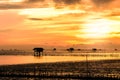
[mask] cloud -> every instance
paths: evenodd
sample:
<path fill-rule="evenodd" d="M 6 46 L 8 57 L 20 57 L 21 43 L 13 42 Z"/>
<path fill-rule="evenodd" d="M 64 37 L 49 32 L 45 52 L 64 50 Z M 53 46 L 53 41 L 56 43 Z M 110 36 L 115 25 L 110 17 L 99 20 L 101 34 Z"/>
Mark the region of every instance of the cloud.
<path fill-rule="evenodd" d="M 27 0 L 23 2 L 29 3 L 40 2 L 44 2 L 46 0 Z"/>
<path fill-rule="evenodd" d="M 48 32 L 50 31 L 54 33 L 54 31 L 60 33 L 69 33 L 69 31 L 74 31 L 72 32 L 77 31 L 80 29 L 79 26 L 65 26 L 67 27 L 62 26 L 61 27 L 53 28 L 48 28 L 44 29 L 49 31 L 46 32 Z"/>
<path fill-rule="evenodd" d="M 109 15 L 107 16 L 120 16 L 120 12 L 119 11 L 117 12 L 113 12 Z"/>
<path fill-rule="evenodd" d="M 26 0 L 22 2 L 16 2 L 18 3 L 13 2 L 9 3 L 5 2 L 0 3 L 0 9 L 14 9 L 27 8 L 35 8 L 48 7 L 52 7 L 50 6 L 54 7 L 52 6 L 57 7 L 64 7 L 62 6 L 66 7 L 70 5 L 73 5 L 78 4 L 82 1 L 80 0 Z"/>
<path fill-rule="evenodd" d="M 112 32 L 109 34 L 114 34 L 119 35 L 120 33 L 120 32 Z"/>
<path fill-rule="evenodd" d="M 70 24 L 68 25 L 73 24 L 83 24 L 85 22 L 79 21 L 68 21 L 64 22 L 66 21 L 62 21 L 60 22 L 56 22 L 53 24 L 58 25 L 56 24 L 60 25 L 59 24 L 63 25 L 67 25 Z"/>
<path fill-rule="evenodd" d="M 54 21 L 50 24 L 55 25 L 67 25 L 70 24 L 68 25 L 73 24 L 84 24 L 86 22 L 82 21 L 58 21 L 57 19 L 51 18 L 28 18 L 28 20 L 37 21 Z M 54 23 L 53 24 L 53 22 L 54 22 Z"/>
<path fill-rule="evenodd" d="M 82 0 L 53 0 L 55 3 L 60 4 L 62 3 L 67 5 L 76 4 L 80 2 Z"/>
<path fill-rule="evenodd" d="M 105 4 L 107 5 L 108 4 L 112 2 L 113 1 L 115 0 L 92 0 L 93 3 L 97 6 L 101 6 Z"/>
<path fill-rule="evenodd" d="M 30 20 L 38 21 L 43 20 L 45 19 L 37 18 L 27 18 Z"/>
<path fill-rule="evenodd" d="M 44 1 L 46 0 L 26 0 L 22 2 L 16 2 L 18 3 L 12 2 L 10 3 L 6 1 L 7 2 L 4 2 L 0 3 L 0 9 L 15 9 L 28 8 L 33 8 L 46 7 Z"/>
<path fill-rule="evenodd" d="M 117 22 L 120 21 L 120 16 L 119 18 L 120 14 L 120 10 L 118 9 L 113 11 L 112 11 L 107 14 L 104 15 L 104 17 L 109 18 L 107 19 L 113 20 Z"/>
<path fill-rule="evenodd" d="M 76 4 L 80 4 L 81 0 L 53 0 L 55 4 L 55 6 L 57 9 L 60 8 L 69 7 L 67 6 L 71 7 L 71 6 L 73 7 L 71 8 L 76 7 Z M 71 5 L 75 5 L 73 6 Z"/>
<path fill-rule="evenodd" d="M 119 7 L 119 3 L 120 1 L 118 0 L 25 0 L 22 2 L 13 2 L 9 3 L 5 2 L 0 3 L 0 9 L 14 9 L 29 8 L 42 8 L 51 7 L 55 7 L 57 9 L 65 8 L 74 9 L 78 9 L 82 10 L 87 9 L 87 11 L 92 8 L 91 7 L 95 6 L 92 4 L 94 3 L 97 7 L 106 6 L 108 7 L 108 3 L 111 7 L 112 5 L 112 8 L 117 7 Z M 102 8 L 107 8 L 105 7 L 104 7 Z M 111 3 L 113 4 L 110 4 Z"/>
<path fill-rule="evenodd" d="M 19 9 L 24 8 L 24 6 L 16 4 L 0 4 L 0 9 Z"/>

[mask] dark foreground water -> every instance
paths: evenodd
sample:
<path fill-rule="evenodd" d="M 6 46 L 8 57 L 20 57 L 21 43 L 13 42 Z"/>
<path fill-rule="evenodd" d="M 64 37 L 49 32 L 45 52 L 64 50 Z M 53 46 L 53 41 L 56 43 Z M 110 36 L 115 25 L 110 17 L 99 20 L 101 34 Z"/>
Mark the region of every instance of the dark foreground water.
<path fill-rule="evenodd" d="M 120 80 L 120 60 L 99 60 L 97 61 L 91 61 L 85 62 L 87 61 L 73 62 L 64 62 L 48 63 L 43 63 L 29 64 L 25 64 L 4 66 L 0 66 L 0 80 Z"/>

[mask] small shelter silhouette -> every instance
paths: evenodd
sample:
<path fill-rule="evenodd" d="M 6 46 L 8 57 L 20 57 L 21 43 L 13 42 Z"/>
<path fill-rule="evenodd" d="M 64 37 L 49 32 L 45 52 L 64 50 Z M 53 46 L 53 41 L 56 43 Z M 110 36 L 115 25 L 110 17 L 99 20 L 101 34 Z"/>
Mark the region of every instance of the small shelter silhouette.
<path fill-rule="evenodd" d="M 41 48 L 36 48 L 32 49 L 34 50 L 34 56 L 42 56 L 43 54 L 43 50 L 45 49 Z"/>

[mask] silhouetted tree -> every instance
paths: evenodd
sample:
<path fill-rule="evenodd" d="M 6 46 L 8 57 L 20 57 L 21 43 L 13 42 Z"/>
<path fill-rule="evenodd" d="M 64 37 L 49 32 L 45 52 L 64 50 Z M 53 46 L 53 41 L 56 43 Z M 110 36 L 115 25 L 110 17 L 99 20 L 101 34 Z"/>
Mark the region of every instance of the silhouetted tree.
<path fill-rule="evenodd" d="M 92 51 L 96 52 L 98 50 L 96 48 L 92 48 Z"/>
<path fill-rule="evenodd" d="M 78 49 L 79 52 L 81 49 Z"/>
<path fill-rule="evenodd" d="M 53 51 L 56 51 L 56 48 L 53 48 Z"/>
<path fill-rule="evenodd" d="M 116 51 L 117 51 L 117 49 L 113 49 Z"/>
<path fill-rule="evenodd" d="M 69 48 L 69 51 L 72 52 L 74 51 L 74 48 Z"/>
<path fill-rule="evenodd" d="M 69 51 L 69 49 L 65 49 L 68 51 Z"/>

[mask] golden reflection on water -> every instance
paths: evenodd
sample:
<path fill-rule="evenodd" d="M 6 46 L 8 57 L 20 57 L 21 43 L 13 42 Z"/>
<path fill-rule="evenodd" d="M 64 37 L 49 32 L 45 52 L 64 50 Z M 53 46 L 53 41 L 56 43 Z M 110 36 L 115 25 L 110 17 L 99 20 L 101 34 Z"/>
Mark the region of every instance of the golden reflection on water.
<path fill-rule="evenodd" d="M 86 59 L 86 55 L 87 55 L 88 60 L 101 60 L 116 59 L 120 59 L 120 56 L 118 55 L 119 53 L 115 54 L 106 54 L 102 55 L 104 54 L 100 55 L 92 54 L 85 54 L 80 56 L 43 56 L 39 57 L 29 56 L 0 56 L 0 65 L 7 65 L 18 64 L 33 63 L 44 63 L 55 62 L 59 62 L 74 61 L 85 61 Z"/>

